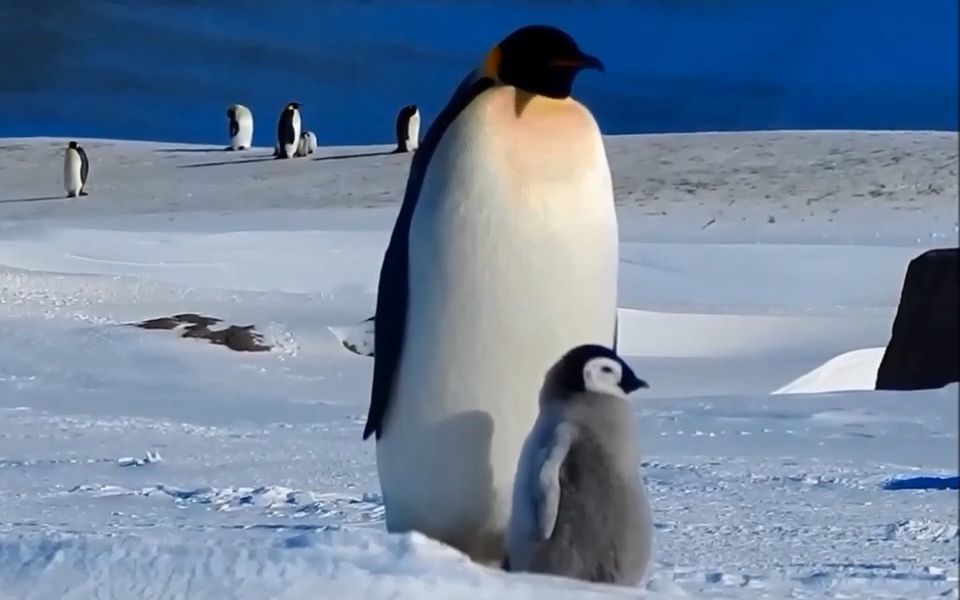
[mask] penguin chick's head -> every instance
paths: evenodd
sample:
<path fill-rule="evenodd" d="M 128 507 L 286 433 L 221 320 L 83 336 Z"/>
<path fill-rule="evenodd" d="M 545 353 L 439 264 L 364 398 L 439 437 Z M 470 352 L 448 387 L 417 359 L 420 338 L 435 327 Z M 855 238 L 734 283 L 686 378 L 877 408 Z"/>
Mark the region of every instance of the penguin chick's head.
<path fill-rule="evenodd" d="M 601 345 L 581 345 L 566 353 L 547 375 L 546 385 L 558 391 L 567 393 L 588 392 L 624 397 L 639 389 L 649 387 L 647 383 L 637 377 L 629 365 L 612 350 Z"/>
<path fill-rule="evenodd" d="M 78 147 L 78 143 L 75 141 L 70 141 L 68 144 L 68 148 L 75 149 L 79 148 Z"/>
<path fill-rule="evenodd" d="M 558 99 L 570 97 L 574 79 L 583 69 L 595 69 L 602 72 L 604 68 L 600 60 L 581 51 L 573 38 L 565 32 L 554 27 L 542 25 L 531 25 L 516 30 L 495 46 L 488 55 L 481 69 L 483 75 L 531 93 Z"/>

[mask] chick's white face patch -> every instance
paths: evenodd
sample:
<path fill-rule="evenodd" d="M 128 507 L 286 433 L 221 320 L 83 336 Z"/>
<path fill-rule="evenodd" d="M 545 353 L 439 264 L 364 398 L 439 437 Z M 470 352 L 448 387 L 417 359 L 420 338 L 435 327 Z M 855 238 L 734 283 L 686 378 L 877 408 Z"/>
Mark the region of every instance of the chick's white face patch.
<path fill-rule="evenodd" d="M 586 391 L 623 397 L 624 393 L 620 386 L 622 375 L 622 367 L 617 361 L 604 357 L 599 357 L 587 361 L 583 370 L 584 387 Z"/>

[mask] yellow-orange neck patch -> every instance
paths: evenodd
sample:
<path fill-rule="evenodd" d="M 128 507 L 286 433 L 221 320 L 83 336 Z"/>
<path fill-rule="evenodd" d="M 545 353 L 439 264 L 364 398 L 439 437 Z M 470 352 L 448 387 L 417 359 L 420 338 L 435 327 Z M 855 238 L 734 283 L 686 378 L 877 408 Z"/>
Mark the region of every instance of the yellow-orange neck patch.
<path fill-rule="evenodd" d="M 494 46 L 492 50 L 489 52 L 484 61 L 481 70 L 483 76 L 498 80 L 498 75 L 502 57 L 502 52 L 499 46 Z"/>

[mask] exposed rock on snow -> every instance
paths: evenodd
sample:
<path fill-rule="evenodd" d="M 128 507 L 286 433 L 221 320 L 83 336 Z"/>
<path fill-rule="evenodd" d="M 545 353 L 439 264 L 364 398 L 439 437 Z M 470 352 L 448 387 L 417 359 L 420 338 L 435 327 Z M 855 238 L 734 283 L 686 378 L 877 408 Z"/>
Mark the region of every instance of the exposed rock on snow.
<path fill-rule="evenodd" d="M 893 325 L 891 338 L 877 373 L 876 388 L 892 390 L 935 389 L 960 380 L 960 248 L 942 248 L 927 251 L 910 262 L 905 277 L 899 306 Z"/>
<path fill-rule="evenodd" d="M 361 356 L 370 357 L 374 357 L 374 339 L 375 317 L 369 317 L 360 323 L 351 326 L 333 327 L 329 327 L 330 331 L 335 335 L 343 347 L 349 351 Z"/>
<path fill-rule="evenodd" d="M 216 345 L 222 345 L 236 351 L 256 352 L 269 351 L 272 346 L 264 344 L 262 334 L 254 330 L 255 325 L 246 325 L 242 326 L 230 325 L 223 329 L 213 330 L 209 327 L 223 321 L 221 319 L 190 313 L 183 313 L 169 317 L 162 317 L 145 320 L 131 325 L 145 329 L 181 330 L 181 337 L 205 339 Z"/>

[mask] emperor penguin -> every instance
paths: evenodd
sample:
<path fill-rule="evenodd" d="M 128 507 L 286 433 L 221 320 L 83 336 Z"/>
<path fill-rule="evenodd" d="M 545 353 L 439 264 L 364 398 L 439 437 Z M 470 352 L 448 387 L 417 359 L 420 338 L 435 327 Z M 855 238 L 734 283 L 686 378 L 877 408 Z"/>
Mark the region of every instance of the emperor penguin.
<path fill-rule="evenodd" d="M 519 460 L 504 565 L 507 570 L 543 573 L 591 581 L 633 586 L 639 584 L 648 570 L 652 555 L 653 521 L 647 494 L 639 472 L 639 457 L 628 394 L 648 386 L 612 349 L 597 345 L 582 345 L 567 352 L 547 374 L 539 397 L 540 414 L 525 442 Z"/>
<path fill-rule="evenodd" d="M 226 114 L 228 121 L 228 127 L 230 138 L 230 150 L 238 151 L 250 149 L 252 144 L 253 130 L 254 125 L 252 112 L 245 106 L 238 104 L 234 104 L 227 108 Z"/>
<path fill-rule="evenodd" d="M 300 141 L 301 125 L 300 104 L 296 102 L 289 102 L 281 113 L 278 121 L 277 134 L 277 143 L 276 154 L 277 158 L 291 158 L 295 156 Z"/>
<path fill-rule="evenodd" d="M 399 153 L 416 151 L 419 144 L 421 117 L 416 104 L 404 106 L 399 112 L 396 121 L 396 127 L 397 149 L 394 151 Z"/>
<path fill-rule="evenodd" d="M 306 131 L 301 134 L 296 153 L 297 156 L 304 157 L 316 152 L 318 145 L 316 135 L 310 131 Z"/>
<path fill-rule="evenodd" d="M 363 437 L 376 436 L 377 464 L 389 532 L 417 531 L 457 548 L 478 562 L 500 566 L 509 516 L 513 482 L 521 447 L 537 416 L 537 395 L 544 373 L 565 350 L 587 342 L 612 346 L 615 338 L 619 243 L 611 175 L 598 125 L 589 110 L 570 96 L 574 79 L 583 69 L 603 69 L 600 60 L 583 52 L 570 35 L 553 27 L 536 25 L 520 28 L 495 45 L 477 69 L 467 75 L 429 129 L 412 160 L 404 197 L 380 270 L 375 316 L 376 332 L 371 400 Z"/>
<path fill-rule="evenodd" d="M 88 195 L 84 188 L 88 179 L 89 169 L 89 161 L 84 149 L 75 141 L 70 141 L 65 151 L 64 166 L 64 186 L 69 198 Z"/>

